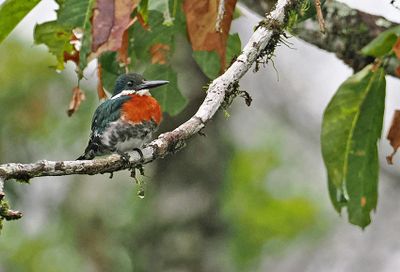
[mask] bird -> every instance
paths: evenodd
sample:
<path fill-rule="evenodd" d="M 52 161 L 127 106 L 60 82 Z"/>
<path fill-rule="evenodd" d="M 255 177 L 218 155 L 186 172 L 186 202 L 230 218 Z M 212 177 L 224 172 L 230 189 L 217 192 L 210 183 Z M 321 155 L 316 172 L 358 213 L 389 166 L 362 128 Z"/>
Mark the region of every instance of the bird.
<path fill-rule="evenodd" d="M 91 131 L 88 144 L 83 154 L 76 160 L 91 160 L 98 156 L 116 153 L 120 155 L 125 160 L 129 160 L 129 156 L 126 152 L 135 150 L 139 152 L 142 160 L 144 158 L 140 148 L 152 138 L 152 134 L 156 131 L 162 119 L 162 110 L 160 104 L 155 98 L 151 96 L 149 89 L 161 86 L 169 83 L 169 81 L 163 80 L 147 80 L 141 75 L 137 73 L 127 73 L 119 76 L 116 80 L 112 97 L 98 106 L 92 118 Z"/>

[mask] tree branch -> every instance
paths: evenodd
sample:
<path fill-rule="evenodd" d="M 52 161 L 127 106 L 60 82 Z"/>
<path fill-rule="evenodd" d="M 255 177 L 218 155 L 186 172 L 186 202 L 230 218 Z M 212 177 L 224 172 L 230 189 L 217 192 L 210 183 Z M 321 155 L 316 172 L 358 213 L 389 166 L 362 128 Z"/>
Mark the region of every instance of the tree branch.
<path fill-rule="evenodd" d="M 396 23 L 389 21 L 383 17 L 373 15 L 350 8 L 347 4 L 332 0 L 333 1 L 326 1 L 322 8 L 325 19 L 325 35 L 321 35 L 318 19 L 316 16 L 297 25 L 293 30 L 293 34 L 297 37 L 326 51 L 334 53 L 340 59 L 355 71 L 358 71 L 374 60 L 374 58 L 365 56 L 360 53 L 362 48 L 381 33 L 391 27 L 396 25 Z M 271 0 L 262 0 L 258 1 L 250 0 L 242 0 L 248 7 L 262 15 L 270 6 Z M 397 59 L 393 57 L 389 61 L 387 67 L 385 68 L 387 73 L 393 76 L 398 77 L 395 72 L 400 63 Z"/>
<path fill-rule="evenodd" d="M 156 139 L 150 143 L 142 150 L 143 156 L 142 162 L 138 153 L 131 154 L 130 161 L 133 167 L 142 164 L 148 163 L 158 158 L 162 158 L 177 151 L 184 146 L 185 141 L 198 133 L 215 114 L 227 96 L 232 95 L 239 80 L 251 67 L 256 60 L 263 56 L 265 48 L 274 48 L 277 42 L 276 33 L 282 33 L 285 26 L 288 11 L 296 7 L 298 1 L 292 0 L 279 0 L 274 11 L 268 15 L 266 21 L 258 27 L 249 40 L 236 60 L 221 76 L 217 78 L 210 84 L 204 101 L 194 116 L 184 123 L 172 131 L 162 134 Z M 0 165 L 0 179 L 6 180 L 13 179 L 27 181 L 32 178 L 43 176 L 58 176 L 78 174 L 85 174 L 92 175 L 102 173 L 109 173 L 130 168 L 119 155 L 110 155 L 110 156 L 93 160 L 77 161 L 40 161 L 31 164 L 11 163 Z"/>
<path fill-rule="evenodd" d="M 14 220 L 18 219 L 22 217 L 22 213 L 18 211 L 14 211 L 10 209 L 8 203 L 4 200 L 5 194 L 3 190 L 4 190 L 4 183 L 5 179 L 1 177 L 0 178 L 0 230 L 1 232 L 3 219 L 8 220 Z"/>
<path fill-rule="evenodd" d="M 382 17 L 369 14 L 361 11 L 355 10 L 344 4 L 334 1 L 327 1 L 323 7 L 326 23 L 326 35 L 322 35 L 315 30 L 318 23 L 315 18 L 300 24 L 294 30 L 294 34 L 305 41 L 313 44 L 322 49 L 330 52 L 334 52 L 337 57 L 342 60 L 355 71 L 359 71 L 374 60 L 374 58 L 365 56 L 360 53 L 362 48 L 384 31 L 396 24 L 389 21 Z M 387 73 L 397 77 L 395 70 L 399 63 L 396 59 L 392 57 L 386 70 Z"/>
<path fill-rule="evenodd" d="M 2 201 L 5 195 L 4 192 L 4 183 L 5 179 L 4 178 L 0 176 L 0 202 Z"/>

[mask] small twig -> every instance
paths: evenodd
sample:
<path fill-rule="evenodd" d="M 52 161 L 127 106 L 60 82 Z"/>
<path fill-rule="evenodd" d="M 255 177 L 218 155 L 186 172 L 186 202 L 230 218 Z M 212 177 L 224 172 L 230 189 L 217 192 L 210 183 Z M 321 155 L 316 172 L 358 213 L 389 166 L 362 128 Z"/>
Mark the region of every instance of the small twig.
<path fill-rule="evenodd" d="M 325 34 L 325 23 L 321 7 L 321 3 L 320 0 L 314 0 L 314 2 L 316 10 L 318 21 L 321 33 Z"/>
<path fill-rule="evenodd" d="M 221 33 L 222 31 L 222 26 L 221 28 L 222 23 L 225 13 L 225 0 L 219 0 L 218 11 L 216 19 L 216 23 L 215 28 L 216 31 Z"/>
<path fill-rule="evenodd" d="M 9 209 L 9 205 L 8 204 L 4 199 L 5 198 L 4 187 L 5 178 L 0 176 L 0 231 L 1 229 L 1 222 L 3 219 L 8 220 L 16 220 L 21 218 L 22 217 L 22 213 L 18 211 L 16 211 Z"/>

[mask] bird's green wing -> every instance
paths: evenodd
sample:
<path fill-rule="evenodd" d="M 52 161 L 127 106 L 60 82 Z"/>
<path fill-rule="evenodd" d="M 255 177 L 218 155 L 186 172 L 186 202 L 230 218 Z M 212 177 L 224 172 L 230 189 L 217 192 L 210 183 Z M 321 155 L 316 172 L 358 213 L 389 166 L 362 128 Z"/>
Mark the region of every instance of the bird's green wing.
<path fill-rule="evenodd" d="M 121 97 L 107 100 L 100 105 L 98 107 L 95 112 L 92 120 L 92 124 L 91 128 L 93 133 L 97 134 L 101 134 L 108 125 L 108 124 L 117 120 L 121 115 L 121 110 L 122 104 L 131 98 L 128 96 L 123 96 Z"/>

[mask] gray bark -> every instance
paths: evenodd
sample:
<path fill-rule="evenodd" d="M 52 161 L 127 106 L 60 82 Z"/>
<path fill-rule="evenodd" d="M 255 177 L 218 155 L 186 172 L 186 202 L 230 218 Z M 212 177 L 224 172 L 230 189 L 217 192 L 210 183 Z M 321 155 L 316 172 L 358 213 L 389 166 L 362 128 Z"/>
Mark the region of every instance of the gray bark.
<path fill-rule="evenodd" d="M 326 51 L 334 53 L 340 59 L 355 71 L 359 71 L 368 64 L 374 61 L 374 58 L 362 55 L 359 51 L 367 44 L 381 33 L 396 24 L 380 16 L 373 15 L 360 11 L 351 8 L 345 4 L 337 1 L 326 1 L 323 6 L 323 10 L 326 26 L 326 35 L 320 32 L 319 24 L 316 16 L 297 25 L 293 32 L 295 36 Z M 263 0 L 259 1 L 247 0 L 242 0 L 247 6 L 261 15 L 270 9 L 272 1 Z M 397 77 L 395 70 L 400 64 L 396 58 L 391 58 L 386 69 L 387 74 Z"/>

